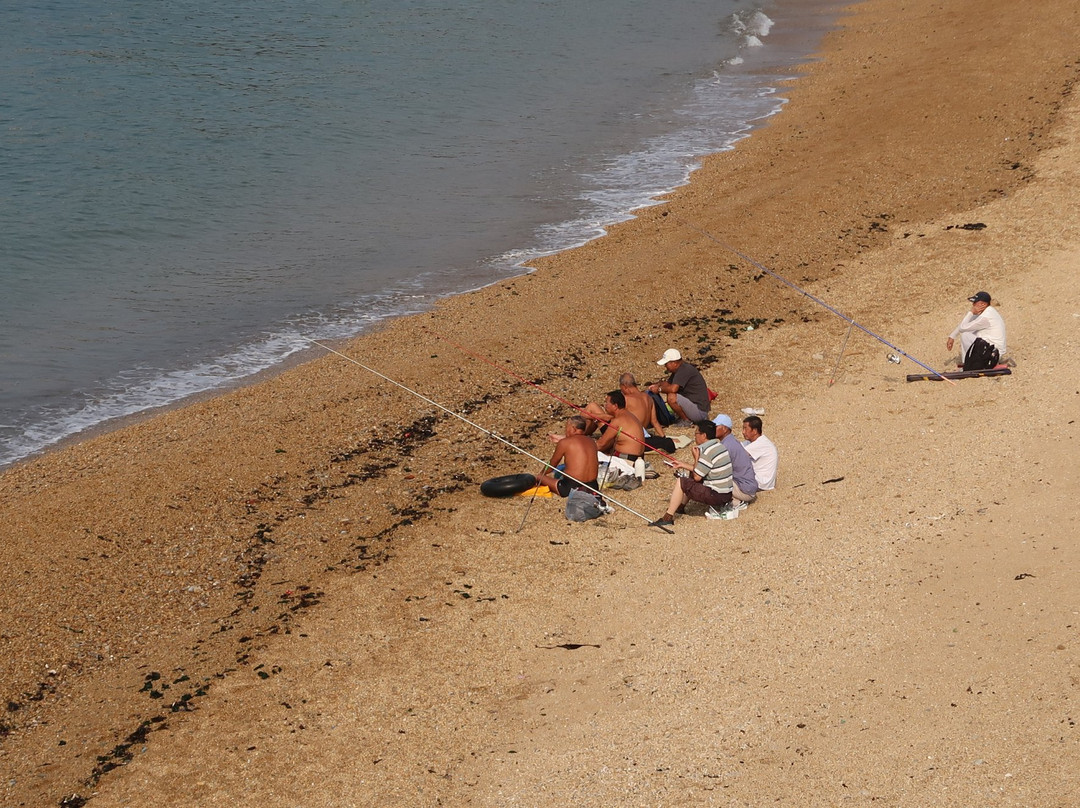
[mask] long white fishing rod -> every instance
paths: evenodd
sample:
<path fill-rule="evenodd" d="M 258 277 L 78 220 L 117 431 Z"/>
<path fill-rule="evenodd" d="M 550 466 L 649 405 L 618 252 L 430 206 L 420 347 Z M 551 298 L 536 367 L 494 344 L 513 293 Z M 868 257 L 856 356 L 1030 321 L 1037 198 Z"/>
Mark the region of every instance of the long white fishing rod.
<path fill-rule="evenodd" d="M 734 254 L 753 266 L 823 307 L 850 324 L 851 327 L 857 328 L 941 379 L 955 385 L 954 381 L 946 377 L 941 373 L 915 358 L 898 346 L 894 345 L 884 338 L 863 326 L 849 316 L 844 314 L 832 306 L 735 248 L 728 245 L 707 231 L 693 224 L 670 211 L 665 211 L 660 215 L 665 216 L 670 215 L 673 219 L 703 235 L 724 249 Z"/>
<path fill-rule="evenodd" d="M 485 428 L 454 411 L 380 372 L 337 350 L 317 340 L 306 338 L 309 342 L 354 364 L 418 398 L 469 425 L 520 453 L 537 461 L 547 468 L 547 462 L 514 444 L 492 431 Z M 674 532 L 661 525 L 653 525 L 652 520 L 622 503 L 581 481 L 576 480 L 568 475 L 564 475 L 582 487 L 609 501 L 653 526 L 658 527 L 666 533 Z"/>

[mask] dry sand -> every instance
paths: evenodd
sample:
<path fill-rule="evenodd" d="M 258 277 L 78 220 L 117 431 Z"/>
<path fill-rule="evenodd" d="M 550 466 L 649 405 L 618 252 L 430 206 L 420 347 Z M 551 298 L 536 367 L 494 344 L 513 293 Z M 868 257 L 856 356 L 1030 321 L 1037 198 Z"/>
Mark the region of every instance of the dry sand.
<path fill-rule="evenodd" d="M 735 805 L 1074 806 L 1080 803 L 1080 594 L 1076 520 L 1080 237 L 1080 100 L 1069 94 L 1079 71 L 1080 11 L 1074 2 L 874 0 L 856 6 L 767 128 L 706 164 L 687 188 L 588 246 L 540 261 L 537 273 L 455 299 L 352 343 L 349 354 L 544 457 L 551 451 L 543 436 L 568 414 L 565 406 L 453 347 L 454 340 L 571 400 L 596 399 L 627 368 L 648 380 L 663 349 L 675 346 L 697 359 L 720 396 L 713 412 L 766 407 L 766 431 L 781 448 L 780 485 L 732 522 L 682 516 L 669 536 L 624 511 L 582 526 L 565 523 L 557 500 L 481 500 L 475 484 L 492 475 L 535 469 L 535 463 L 334 355 L 256 385 L 57 451 L 1 476 L 0 661 L 0 805 L 129 806 Z M 744 262 L 688 225 L 703 229 L 819 295 L 927 364 L 945 366 L 944 340 L 976 287 L 991 290 L 1008 324 L 1014 375 L 954 384 L 904 381 L 916 364 L 888 364 L 884 345 L 856 331 L 829 386 L 847 324 Z M 621 498 L 649 517 L 661 513 L 671 484 L 668 474 Z"/>

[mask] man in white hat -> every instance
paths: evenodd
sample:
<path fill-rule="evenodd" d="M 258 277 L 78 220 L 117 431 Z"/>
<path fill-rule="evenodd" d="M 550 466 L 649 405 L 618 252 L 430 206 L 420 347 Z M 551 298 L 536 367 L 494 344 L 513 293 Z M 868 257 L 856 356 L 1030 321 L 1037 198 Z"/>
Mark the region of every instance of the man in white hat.
<path fill-rule="evenodd" d="M 656 363 L 666 369 L 669 375 L 666 381 L 650 385 L 649 390 L 664 395 L 669 406 L 680 420 L 696 422 L 709 419 L 708 414 L 710 403 L 708 387 L 700 371 L 693 365 L 683 360 L 680 352 L 676 349 L 668 349 Z"/>
<path fill-rule="evenodd" d="M 982 370 L 994 367 L 1006 353 L 1006 334 L 1005 325 L 1001 316 L 991 304 L 991 295 L 984 291 L 979 291 L 968 299 L 972 304 L 971 309 L 949 336 L 946 343 L 947 350 L 952 351 L 955 339 L 959 337 L 961 345 L 962 366 L 964 370 Z"/>

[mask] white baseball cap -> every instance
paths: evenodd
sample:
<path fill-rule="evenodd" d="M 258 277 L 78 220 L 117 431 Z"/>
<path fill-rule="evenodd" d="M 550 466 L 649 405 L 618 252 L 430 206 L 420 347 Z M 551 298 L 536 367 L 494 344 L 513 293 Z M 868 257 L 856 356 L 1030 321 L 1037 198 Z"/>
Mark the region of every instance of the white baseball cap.
<path fill-rule="evenodd" d="M 661 366 L 673 361 L 677 361 L 682 359 L 681 353 L 676 349 L 667 349 L 657 364 Z"/>

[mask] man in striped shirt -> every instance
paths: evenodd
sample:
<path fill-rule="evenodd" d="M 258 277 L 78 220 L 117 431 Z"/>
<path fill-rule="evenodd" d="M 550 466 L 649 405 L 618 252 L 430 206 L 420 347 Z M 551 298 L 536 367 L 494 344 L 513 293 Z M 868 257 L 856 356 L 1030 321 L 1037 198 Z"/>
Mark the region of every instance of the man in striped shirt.
<path fill-rule="evenodd" d="M 683 512 L 685 504 L 692 500 L 717 508 L 732 502 L 733 479 L 732 463 L 728 451 L 721 441 L 716 439 L 716 425 L 707 419 L 696 423 L 693 453 L 695 464 L 691 465 L 676 461 L 676 468 L 688 471 L 689 475 L 678 477 L 672 492 L 667 511 L 650 525 L 661 527 L 672 527 L 676 513 Z"/>

